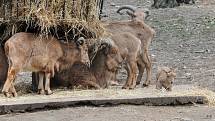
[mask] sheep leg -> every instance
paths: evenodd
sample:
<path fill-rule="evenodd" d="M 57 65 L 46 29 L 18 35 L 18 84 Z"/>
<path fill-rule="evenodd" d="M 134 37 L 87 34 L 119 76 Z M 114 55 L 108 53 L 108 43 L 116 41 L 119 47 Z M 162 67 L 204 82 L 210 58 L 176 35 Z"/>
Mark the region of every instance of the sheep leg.
<path fill-rule="evenodd" d="M 139 85 L 141 82 L 142 77 L 145 69 L 145 65 L 142 61 L 142 59 L 137 61 L 139 62 L 137 64 L 139 72 L 138 75 L 136 84 Z"/>
<path fill-rule="evenodd" d="M 10 97 L 9 90 L 11 87 L 11 90 L 14 90 L 12 88 L 14 88 L 10 86 L 13 86 L 14 85 L 13 82 L 15 79 L 17 72 L 18 74 L 18 69 L 12 68 L 12 67 L 8 69 L 8 73 L 7 78 L 5 82 L 3 87 L 2 92 L 6 97 Z M 15 88 L 14 89 L 15 91 Z"/>
<path fill-rule="evenodd" d="M 158 79 L 156 82 L 156 89 L 161 90 L 162 89 L 162 85 L 160 81 Z"/>
<path fill-rule="evenodd" d="M 44 72 L 39 72 L 39 77 L 38 90 L 38 94 L 45 94 L 44 87 L 44 76 L 45 76 Z"/>
<path fill-rule="evenodd" d="M 145 64 L 147 74 L 146 79 L 143 84 L 144 88 L 146 86 L 149 86 L 151 79 L 152 68 L 151 63 L 150 56 L 149 58 L 148 52 L 146 49 L 143 56 L 143 60 Z"/>
<path fill-rule="evenodd" d="M 45 79 L 46 77 L 45 82 L 45 91 L 46 95 L 51 95 L 52 93 L 52 92 L 50 88 L 50 83 L 51 73 L 45 73 Z"/>
<path fill-rule="evenodd" d="M 125 68 L 127 72 L 128 75 L 127 80 L 123 87 L 121 88 L 124 89 L 129 89 L 129 85 L 131 85 L 132 79 L 132 74 L 130 65 L 127 63 Z"/>
<path fill-rule="evenodd" d="M 136 62 L 134 61 L 130 64 L 131 66 L 132 71 L 131 69 L 132 73 L 132 81 L 130 85 L 129 84 L 129 89 L 134 89 L 136 86 L 137 74 L 136 76 L 138 67 Z"/>
<path fill-rule="evenodd" d="M 14 86 L 14 83 L 12 83 L 10 88 L 9 89 L 9 90 L 12 94 L 13 97 L 17 97 L 17 93 Z"/>

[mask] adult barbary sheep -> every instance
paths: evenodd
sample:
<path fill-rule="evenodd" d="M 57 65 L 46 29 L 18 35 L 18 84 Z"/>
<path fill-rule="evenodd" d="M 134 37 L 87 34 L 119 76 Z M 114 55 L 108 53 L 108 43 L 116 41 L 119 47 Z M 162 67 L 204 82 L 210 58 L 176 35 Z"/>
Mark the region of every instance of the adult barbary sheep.
<path fill-rule="evenodd" d="M 128 75 L 127 80 L 124 86 L 123 85 L 123 89 L 132 89 L 136 86 L 136 82 L 137 78 L 136 76 L 138 68 L 137 65 L 141 65 L 142 68 L 144 64 L 143 57 L 143 52 L 141 48 L 141 41 L 137 37 L 130 33 L 126 32 L 121 32 L 123 33 L 118 33 L 110 36 L 110 45 L 106 47 L 104 53 L 106 56 L 105 64 L 108 72 L 111 72 L 115 74 L 117 69 L 123 61 L 124 62 L 126 63 L 126 68 Z"/>
<path fill-rule="evenodd" d="M 117 12 L 120 13 L 122 9 L 123 10 L 128 10 L 127 13 L 129 15 L 132 17 L 132 20 L 125 21 L 111 22 L 105 24 L 104 26 L 107 30 L 109 32 L 113 34 L 123 32 L 128 32 L 134 35 L 141 40 L 141 47 L 143 51 L 143 59 L 146 69 L 147 75 L 146 79 L 143 84 L 143 86 L 148 86 L 151 80 L 151 74 L 152 68 L 151 61 L 149 55 L 148 49 L 153 38 L 155 34 L 155 32 L 153 28 L 152 28 L 144 22 L 145 18 L 148 17 L 149 13 L 149 11 L 146 11 L 142 9 L 138 9 L 134 7 L 130 6 L 126 5 L 128 6 L 123 6 L 119 8 Z M 138 64 L 139 72 L 139 74 L 137 80 L 137 84 L 139 84 L 141 80 L 144 70 L 141 65 Z"/>
<path fill-rule="evenodd" d="M 80 38 L 74 43 L 63 43 L 59 41 L 55 38 L 50 36 L 46 37 L 42 37 L 31 33 L 26 33 L 22 32 L 14 35 L 5 43 L 5 53 L 8 59 L 9 65 L 7 79 L 3 87 L 2 91 L 6 97 L 10 96 L 9 90 L 15 98 L 17 95 L 16 91 L 14 87 L 14 80 L 18 72 L 24 71 L 39 72 L 39 82 L 38 87 L 39 93 L 44 93 L 44 89 L 47 95 L 53 93 L 50 89 L 50 77 L 54 76 L 55 71 L 59 71 L 64 69 L 73 65 L 74 62 L 78 61 L 82 62 L 86 64 L 89 63 L 88 52 L 86 44 L 84 42 L 84 38 Z M 45 76 L 45 86 L 43 86 L 43 79 Z"/>
<path fill-rule="evenodd" d="M 156 77 L 156 89 L 162 89 L 163 86 L 167 91 L 171 91 L 172 89 L 172 85 L 174 80 L 176 76 L 176 70 L 172 68 L 164 67 L 158 67 L 158 69 Z"/>

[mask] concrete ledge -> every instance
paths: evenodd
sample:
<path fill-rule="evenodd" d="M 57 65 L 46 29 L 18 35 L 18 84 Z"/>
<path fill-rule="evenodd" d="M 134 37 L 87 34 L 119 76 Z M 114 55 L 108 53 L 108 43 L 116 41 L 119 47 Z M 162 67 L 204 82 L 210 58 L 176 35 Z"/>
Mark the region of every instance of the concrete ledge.
<path fill-rule="evenodd" d="M 148 88 L 138 88 L 134 90 L 111 89 L 99 90 L 90 90 L 74 91 L 55 90 L 53 95 L 48 96 L 44 95 L 32 94 L 23 95 L 16 98 L 10 98 L 8 99 L 0 95 L 0 114 L 4 114 L 16 112 L 27 112 L 41 110 L 53 109 L 58 108 L 78 106 L 86 106 L 84 105 L 93 106 L 107 106 L 123 104 L 138 105 L 147 105 L 160 106 L 175 105 L 198 104 L 204 104 L 208 103 L 207 97 L 204 95 L 198 94 L 195 92 L 200 92 L 200 89 L 188 86 L 178 86 L 172 92 L 160 91 L 154 89 L 154 87 Z"/>
<path fill-rule="evenodd" d="M 129 98 L 125 98 L 105 99 L 107 98 L 99 99 L 87 99 L 75 100 L 72 98 L 67 98 L 59 99 L 59 98 L 48 100 L 21 101 L 13 102 L 7 102 L 7 104 L 0 104 L 0 114 L 3 114 L 15 112 L 25 112 L 37 110 L 51 109 L 56 108 L 60 108 L 74 106 L 80 106 L 89 105 L 93 106 L 110 105 L 128 104 L 135 105 L 146 105 L 161 106 L 174 105 L 178 105 L 195 104 L 193 103 L 201 104 L 205 104 L 207 103 L 207 99 L 203 96 L 186 96 L 180 97 L 155 97 L 137 98 L 133 98 L 127 99 Z"/>

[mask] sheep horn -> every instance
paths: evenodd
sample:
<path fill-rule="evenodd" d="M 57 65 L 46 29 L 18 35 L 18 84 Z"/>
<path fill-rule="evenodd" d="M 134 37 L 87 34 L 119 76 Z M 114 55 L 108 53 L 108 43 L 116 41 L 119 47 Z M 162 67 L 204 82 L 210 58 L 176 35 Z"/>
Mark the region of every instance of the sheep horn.
<path fill-rule="evenodd" d="M 125 6 L 121 6 L 117 11 L 117 13 L 121 14 L 121 10 L 126 9 L 132 11 L 134 13 L 135 12 L 137 8 L 133 6 L 129 5 L 123 5 Z"/>
<path fill-rule="evenodd" d="M 77 41 L 77 43 L 76 41 L 77 45 L 82 45 L 84 43 L 85 39 L 84 37 L 80 37 Z"/>
<path fill-rule="evenodd" d="M 110 47 L 111 46 L 110 43 L 102 43 L 100 47 L 100 49 L 107 48 L 105 47 Z"/>
<path fill-rule="evenodd" d="M 147 19 L 150 15 L 150 10 L 148 9 L 144 9 L 144 13 L 146 14 L 145 19 Z"/>

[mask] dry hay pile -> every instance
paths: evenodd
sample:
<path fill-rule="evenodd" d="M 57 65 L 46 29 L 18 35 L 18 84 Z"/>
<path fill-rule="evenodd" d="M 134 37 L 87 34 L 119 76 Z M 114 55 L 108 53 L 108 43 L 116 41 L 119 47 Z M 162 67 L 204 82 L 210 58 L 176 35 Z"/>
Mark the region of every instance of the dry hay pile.
<path fill-rule="evenodd" d="M 99 9 L 100 0 L 18 0 L 0 0 L 0 36 L 2 41 L 6 40 L 15 33 L 23 31 L 32 32 L 48 35 L 51 34 L 55 36 L 59 39 L 67 40 L 71 40 L 76 38 L 80 36 L 84 36 L 87 38 L 96 38 L 102 36 L 104 32 L 104 30 L 98 19 Z"/>

